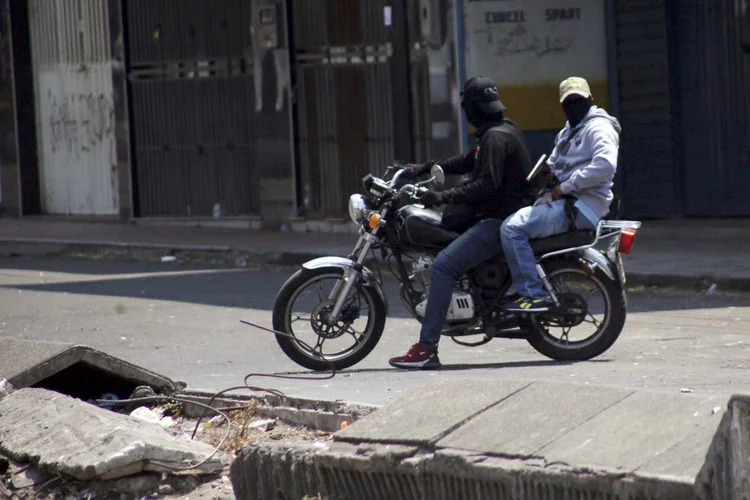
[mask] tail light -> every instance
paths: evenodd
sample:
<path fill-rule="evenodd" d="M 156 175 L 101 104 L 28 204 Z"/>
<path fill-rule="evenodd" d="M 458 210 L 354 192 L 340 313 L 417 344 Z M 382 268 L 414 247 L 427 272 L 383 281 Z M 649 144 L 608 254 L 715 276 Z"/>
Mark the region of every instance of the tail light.
<path fill-rule="evenodd" d="M 631 253 L 632 248 L 635 238 L 637 231 L 636 229 L 628 228 L 622 229 L 620 239 L 618 253 L 627 255 Z"/>

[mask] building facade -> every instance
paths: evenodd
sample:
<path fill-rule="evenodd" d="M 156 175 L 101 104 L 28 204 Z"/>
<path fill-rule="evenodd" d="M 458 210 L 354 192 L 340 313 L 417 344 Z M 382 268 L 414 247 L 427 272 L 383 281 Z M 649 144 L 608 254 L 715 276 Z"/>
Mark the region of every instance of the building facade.
<path fill-rule="evenodd" d="M 312 220 L 344 217 L 348 194 L 358 190 L 363 175 L 380 172 L 394 160 L 409 162 L 453 155 L 470 142 L 457 96 L 463 79 L 480 74 L 496 79 L 509 116 L 523 128 L 534 157 L 550 151 L 555 133 L 565 124 L 556 94 L 560 80 L 574 74 L 590 81 L 596 102 L 619 118 L 623 126 L 617 188 L 626 215 L 635 217 L 750 216 L 750 153 L 750 0 L 455 0 L 4 0 L 0 7 L 0 120 L 5 126 L 0 147 L 0 210 L 9 215 L 48 214 L 121 218 L 240 218 L 275 227 L 299 216 Z"/>

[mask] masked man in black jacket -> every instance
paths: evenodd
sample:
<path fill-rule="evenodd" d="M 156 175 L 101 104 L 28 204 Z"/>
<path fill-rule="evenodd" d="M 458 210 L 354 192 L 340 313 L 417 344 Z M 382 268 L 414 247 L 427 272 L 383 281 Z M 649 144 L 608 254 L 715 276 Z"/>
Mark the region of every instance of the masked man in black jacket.
<path fill-rule="evenodd" d="M 439 253 L 430 270 L 430 284 L 427 306 L 418 343 L 413 345 L 405 355 L 391 358 L 389 362 L 392 366 L 402 368 L 435 369 L 440 367 L 437 348 L 450 304 L 455 283 L 465 273 L 486 260 L 503 253 L 498 234 L 504 219 L 532 202 L 531 186 L 525 181 L 532 165 L 522 132 L 513 122 L 504 116 L 505 107 L 500 100 L 496 85 L 485 77 L 474 77 L 465 83 L 461 104 L 468 121 L 476 129 L 477 145 L 474 151 L 438 162 L 447 175 L 469 174 L 469 178 L 458 186 L 442 192 L 429 191 L 420 198 L 426 207 L 446 205 L 442 221 L 463 234 Z M 410 174 L 415 177 L 428 173 L 434 161 L 419 165 L 409 165 Z"/>

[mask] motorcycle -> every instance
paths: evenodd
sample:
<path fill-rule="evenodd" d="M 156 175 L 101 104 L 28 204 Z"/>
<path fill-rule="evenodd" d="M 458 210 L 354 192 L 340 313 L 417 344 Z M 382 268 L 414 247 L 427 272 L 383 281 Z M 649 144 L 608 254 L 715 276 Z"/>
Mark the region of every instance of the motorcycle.
<path fill-rule="evenodd" d="M 389 166 L 381 179 L 370 174 L 363 179 L 364 193 L 351 195 L 348 210 L 352 221 L 361 226 L 359 239 L 351 255 L 345 258 L 333 256 L 318 258 L 306 263 L 286 281 L 277 295 L 273 309 L 273 326 L 278 344 L 286 355 L 299 365 L 312 370 L 345 369 L 361 361 L 375 348 L 384 331 L 388 308 L 379 266 L 372 270 L 365 266 L 367 256 L 380 249 L 381 259 L 399 282 L 398 295 L 409 314 L 421 322 L 425 313 L 430 282 L 430 267 L 438 253 L 460 235 L 441 224 L 441 213 L 420 206 L 420 197 L 427 191 L 426 184 L 444 185 L 445 177 L 442 168 L 434 164 L 427 181 L 400 185 L 403 169 Z M 512 280 L 504 256 L 485 261 L 462 277 L 455 286 L 442 334 L 461 345 L 471 347 L 483 345 L 495 339 L 523 339 L 542 355 L 555 360 L 578 361 L 591 359 L 607 351 L 619 337 L 626 321 L 627 303 L 624 285 L 626 278 L 621 255 L 630 254 L 640 221 L 601 220 L 595 230 L 574 231 L 532 241 L 539 274 L 555 305 L 548 312 L 531 314 L 506 312 L 501 305 L 511 297 Z M 530 177 L 538 170 L 542 157 Z"/>

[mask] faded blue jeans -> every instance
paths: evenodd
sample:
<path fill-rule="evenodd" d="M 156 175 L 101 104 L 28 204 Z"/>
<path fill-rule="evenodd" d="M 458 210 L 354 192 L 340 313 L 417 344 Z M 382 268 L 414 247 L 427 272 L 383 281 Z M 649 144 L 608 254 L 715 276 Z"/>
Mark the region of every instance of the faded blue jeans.
<path fill-rule="evenodd" d="M 497 219 L 485 219 L 470 228 L 439 253 L 430 270 L 430 284 L 427 305 L 420 335 L 420 344 L 426 349 L 434 349 L 438 345 L 452 297 L 453 288 L 456 282 L 467 272 L 488 259 L 502 254 L 502 248 L 498 234 L 503 221 Z"/>
<path fill-rule="evenodd" d="M 548 204 L 525 207 L 506 219 L 502 225 L 500 233 L 502 246 L 517 293 L 526 297 L 542 299 L 546 299 L 550 296 L 544 288 L 536 268 L 536 260 L 529 240 L 560 234 L 568 231 L 568 219 L 565 209 L 565 200 L 560 199 Z M 593 229 L 592 224 L 577 210 L 576 229 Z"/>

